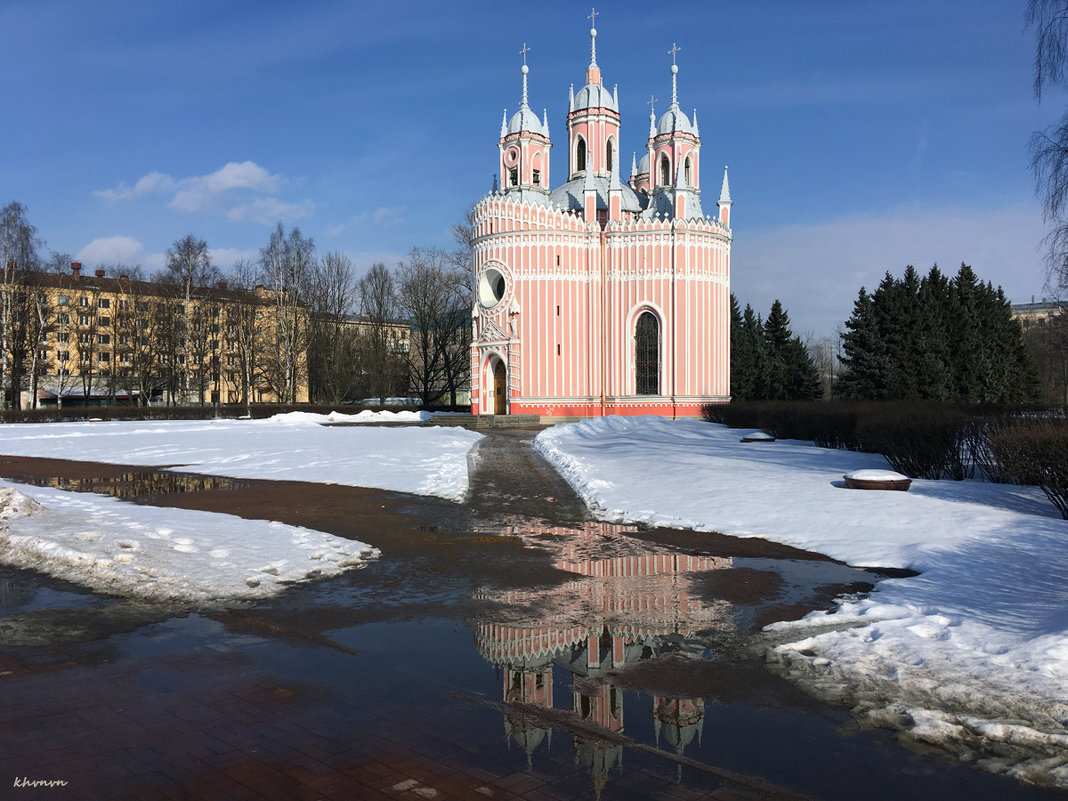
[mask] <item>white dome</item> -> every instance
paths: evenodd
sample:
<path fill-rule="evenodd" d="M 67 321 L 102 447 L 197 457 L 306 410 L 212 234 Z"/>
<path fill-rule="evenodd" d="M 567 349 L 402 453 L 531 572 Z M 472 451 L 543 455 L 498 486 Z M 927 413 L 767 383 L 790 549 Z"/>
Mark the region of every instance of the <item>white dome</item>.
<path fill-rule="evenodd" d="M 657 134 L 667 134 L 679 132 L 684 133 L 688 133 L 697 136 L 697 133 L 687 116 L 679 109 L 677 105 L 673 105 L 660 119 L 657 128 Z"/>
<path fill-rule="evenodd" d="M 510 121 L 508 126 L 507 133 L 512 134 L 524 131 L 536 133 L 548 137 L 548 133 L 544 128 L 543 121 L 528 107 L 523 106 L 513 116 Z"/>
<path fill-rule="evenodd" d="M 638 175 L 645 174 L 649 174 L 649 156 L 648 151 L 638 163 L 637 172 Z"/>
<path fill-rule="evenodd" d="M 606 108 L 618 113 L 618 108 L 613 93 L 607 90 L 602 84 L 588 84 L 575 94 L 569 111 L 575 111 L 590 108 Z"/>

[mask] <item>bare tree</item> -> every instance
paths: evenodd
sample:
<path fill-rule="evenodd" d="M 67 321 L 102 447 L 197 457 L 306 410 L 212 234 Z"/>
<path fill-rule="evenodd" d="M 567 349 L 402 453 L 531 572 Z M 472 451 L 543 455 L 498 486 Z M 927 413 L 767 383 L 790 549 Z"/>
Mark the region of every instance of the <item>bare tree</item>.
<path fill-rule="evenodd" d="M 182 300 L 182 334 L 184 358 L 180 373 L 182 400 L 188 403 L 188 398 L 193 327 L 194 305 L 194 288 L 212 286 L 219 278 L 218 270 L 212 265 L 208 252 L 206 241 L 190 234 L 174 243 L 166 252 L 165 272 L 161 277 L 161 282 L 176 287 Z"/>
<path fill-rule="evenodd" d="M 314 266 L 314 243 L 312 239 L 303 237 L 295 226 L 287 237 L 280 222 L 267 245 L 261 252 L 261 265 L 264 282 L 273 293 L 274 309 L 275 352 L 263 354 L 265 375 L 282 403 L 296 403 L 298 389 L 307 369 L 307 344 L 308 328 L 306 302 Z"/>
<path fill-rule="evenodd" d="M 397 311 L 396 293 L 393 277 L 384 264 L 376 262 L 360 280 L 358 286 L 361 312 L 359 342 L 360 365 L 370 393 L 382 403 L 397 390 L 400 379 L 398 372 L 398 356 L 404 346 L 394 336 Z"/>
<path fill-rule="evenodd" d="M 356 304 L 357 286 L 353 276 L 351 260 L 343 254 L 332 251 L 317 261 L 310 287 L 309 310 L 311 315 L 308 352 L 310 393 L 313 399 L 321 402 L 338 403 L 348 395 L 356 377 L 356 339 L 353 326 L 347 322 Z"/>
<path fill-rule="evenodd" d="M 238 261 L 226 277 L 228 286 L 241 293 L 241 297 L 227 305 L 223 331 L 226 365 L 228 380 L 235 388 L 246 407 L 246 413 L 251 414 L 251 404 L 257 379 L 262 343 L 261 330 L 262 304 L 258 303 L 254 293 L 258 278 L 254 264 L 244 261 Z"/>
<path fill-rule="evenodd" d="M 1045 220 L 1051 229 L 1045 240 L 1047 246 L 1048 284 L 1051 291 L 1063 299 L 1068 289 L 1068 158 L 1068 111 L 1057 122 L 1045 130 L 1033 133 L 1030 142 L 1032 170 L 1035 176 L 1037 190 L 1043 199 Z M 1026 24 L 1035 30 L 1037 38 L 1033 89 L 1037 99 L 1041 100 L 1043 88 L 1068 85 L 1068 5 L 1062 0 L 1029 0 L 1026 15 Z"/>
<path fill-rule="evenodd" d="M 463 271 L 457 269 L 450 255 L 438 249 L 413 248 L 406 262 L 400 265 L 397 272 L 398 305 L 401 312 L 409 321 L 412 329 L 411 344 L 407 359 L 411 384 L 427 406 L 447 395 L 454 405 L 457 392 L 469 370 L 470 312 L 469 276 Z"/>
<path fill-rule="evenodd" d="M 11 367 L 9 360 L 13 294 L 14 287 L 18 273 L 37 269 L 39 265 L 38 248 L 41 243 L 37 236 L 37 229 L 28 221 L 25 207 L 15 200 L 0 210 L 0 391 L 2 408 L 9 408 L 10 400 L 8 392 Z M 13 393 L 18 391 L 12 387 Z"/>

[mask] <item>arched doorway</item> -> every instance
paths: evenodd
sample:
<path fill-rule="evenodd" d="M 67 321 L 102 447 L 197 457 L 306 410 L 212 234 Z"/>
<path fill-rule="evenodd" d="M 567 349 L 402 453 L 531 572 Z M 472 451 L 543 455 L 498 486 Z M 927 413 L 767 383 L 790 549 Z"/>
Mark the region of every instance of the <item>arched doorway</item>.
<path fill-rule="evenodd" d="M 658 318 L 651 312 L 645 311 L 638 318 L 635 331 L 635 353 L 636 395 L 659 395 L 660 355 L 659 341 L 660 337 Z"/>
<path fill-rule="evenodd" d="M 492 413 L 502 415 L 507 414 L 507 372 L 503 361 L 495 359 L 493 373 L 493 394 Z"/>

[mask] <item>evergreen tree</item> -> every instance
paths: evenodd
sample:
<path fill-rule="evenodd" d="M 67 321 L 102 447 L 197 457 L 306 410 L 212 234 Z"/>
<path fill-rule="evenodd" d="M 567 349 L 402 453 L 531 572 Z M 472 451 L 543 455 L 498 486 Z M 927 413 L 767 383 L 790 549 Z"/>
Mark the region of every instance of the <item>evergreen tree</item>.
<path fill-rule="evenodd" d="M 738 399 L 742 399 L 749 393 L 747 370 L 751 368 L 752 360 L 752 355 L 748 350 L 743 334 L 743 320 L 736 296 L 730 293 L 730 386 L 732 397 Z"/>
<path fill-rule="evenodd" d="M 838 383 L 839 392 L 843 397 L 862 399 L 885 399 L 888 395 L 890 369 L 885 346 L 877 326 L 876 311 L 872 296 L 862 287 L 855 302 L 853 314 L 846 324 L 847 332 L 842 336 L 843 354 L 841 360 L 843 367 Z"/>
<path fill-rule="evenodd" d="M 767 369 L 767 390 L 764 398 L 772 400 L 808 400 L 822 397 L 822 389 L 818 372 L 807 350 L 799 337 L 794 336 L 790 328 L 789 318 L 780 301 L 776 299 L 764 324 L 764 335 Z"/>
<path fill-rule="evenodd" d="M 743 352 L 748 358 L 743 363 L 741 378 L 743 391 L 738 400 L 759 400 L 766 399 L 768 395 L 768 380 L 767 355 L 764 334 L 764 327 L 760 315 L 755 313 L 751 306 L 747 304 L 743 313 L 742 332 L 741 340 Z"/>
<path fill-rule="evenodd" d="M 1033 400 L 1037 391 L 1037 373 L 1026 351 L 1019 326 L 1011 317 L 1011 308 L 1001 289 L 980 281 L 970 266 L 963 264 L 951 282 L 935 266 L 922 281 L 910 265 L 900 281 L 887 273 L 874 295 L 861 290 L 843 340 L 843 372 L 838 385 L 843 396 L 867 399 L 927 399 L 971 403 L 1003 403 Z"/>

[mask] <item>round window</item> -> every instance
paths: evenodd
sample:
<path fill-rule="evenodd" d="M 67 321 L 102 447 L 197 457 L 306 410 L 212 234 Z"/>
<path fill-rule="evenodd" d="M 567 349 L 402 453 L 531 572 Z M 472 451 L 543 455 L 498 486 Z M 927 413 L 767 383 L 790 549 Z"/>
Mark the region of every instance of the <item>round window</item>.
<path fill-rule="evenodd" d="M 487 307 L 493 306 L 500 302 L 506 292 L 506 279 L 500 271 L 491 267 L 484 271 L 479 281 L 478 293 L 480 302 Z"/>

